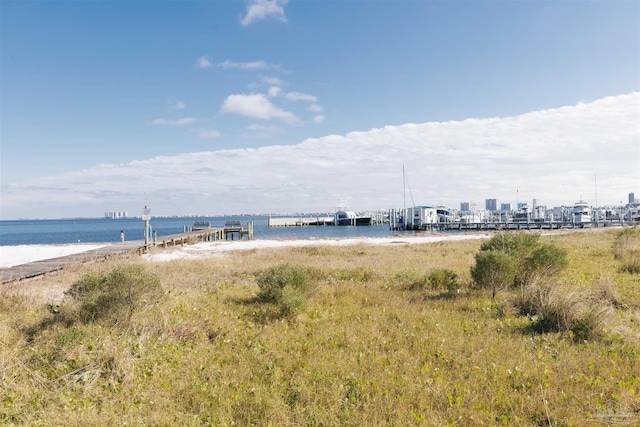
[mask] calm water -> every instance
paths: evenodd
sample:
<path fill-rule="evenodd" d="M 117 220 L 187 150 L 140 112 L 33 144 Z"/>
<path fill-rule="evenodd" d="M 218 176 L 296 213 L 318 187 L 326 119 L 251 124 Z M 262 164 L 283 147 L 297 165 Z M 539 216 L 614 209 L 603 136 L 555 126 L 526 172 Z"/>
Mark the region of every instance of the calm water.
<path fill-rule="evenodd" d="M 0 246 L 32 244 L 52 244 L 104 242 L 120 242 L 120 232 L 124 230 L 126 241 L 144 239 L 144 222 L 140 219 L 101 219 L 29 220 L 0 221 Z M 150 224 L 159 237 L 183 232 L 185 226 L 191 226 L 196 219 L 210 221 L 212 227 L 222 227 L 226 220 L 240 220 L 245 228 L 248 221 L 254 221 L 254 238 L 259 239 L 295 238 L 304 239 L 312 238 L 379 237 L 397 235 L 397 231 L 390 231 L 388 225 L 351 227 L 347 226 L 339 227 L 327 226 L 290 227 L 269 228 L 267 216 L 241 216 L 237 217 L 162 218 L 152 218 Z"/>

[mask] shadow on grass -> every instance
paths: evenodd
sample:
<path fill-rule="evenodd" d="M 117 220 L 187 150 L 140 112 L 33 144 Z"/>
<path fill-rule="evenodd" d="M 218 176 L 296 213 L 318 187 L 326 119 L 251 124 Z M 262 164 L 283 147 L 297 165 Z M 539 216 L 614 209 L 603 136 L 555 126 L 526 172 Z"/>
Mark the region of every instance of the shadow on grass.
<path fill-rule="evenodd" d="M 247 308 L 245 315 L 253 321 L 258 324 L 264 325 L 290 317 L 282 309 L 276 302 L 271 299 L 260 296 L 253 296 L 255 297 L 243 298 L 230 298 L 228 301 L 237 305 L 242 306 Z"/>
<path fill-rule="evenodd" d="M 26 337 L 26 342 L 31 343 L 39 335 L 45 331 L 50 329 L 56 325 L 61 325 L 66 328 L 70 328 L 76 324 L 76 319 L 59 312 L 53 312 L 52 316 L 43 319 L 31 326 L 25 328 L 21 331 Z"/>

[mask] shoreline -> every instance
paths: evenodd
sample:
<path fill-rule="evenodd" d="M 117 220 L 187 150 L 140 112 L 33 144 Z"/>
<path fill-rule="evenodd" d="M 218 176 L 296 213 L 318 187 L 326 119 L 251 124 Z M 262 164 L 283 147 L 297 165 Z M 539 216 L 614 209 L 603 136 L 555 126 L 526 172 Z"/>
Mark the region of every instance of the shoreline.
<path fill-rule="evenodd" d="M 451 234 L 441 233 L 430 233 L 400 234 L 389 237 L 377 237 L 369 236 L 336 238 L 278 239 L 222 240 L 211 242 L 204 242 L 172 248 L 152 248 L 148 253 L 141 255 L 141 259 L 146 262 L 164 262 L 180 259 L 195 259 L 220 256 L 239 250 L 266 249 L 274 249 L 288 247 L 323 246 L 345 246 L 361 244 L 387 245 L 402 244 L 422 244 L 438 242 L 490 238 L 495 232 L 480 231 Z M 85 252 L 116 244 L 118 243 L 74 243 L 70 244 L 44 244 L 0 246 L 0 268 L 10 268 L 38 261 L 46 260 Z M 608 230 L 604 228 L 589 228 L 577 230 L 546 230 L 541 232 L 542 235 L 554 235 L 575 232 L 595 232 Z"/>
<path fill-rule="evenodd" d="M 9 268 L 37 261 L 46 260 L 85 252 L 109 246 L 109 243 L 78 243 L 76 244 L 44 244 L 24 245 L 0 246 L 0 268 Z"/>

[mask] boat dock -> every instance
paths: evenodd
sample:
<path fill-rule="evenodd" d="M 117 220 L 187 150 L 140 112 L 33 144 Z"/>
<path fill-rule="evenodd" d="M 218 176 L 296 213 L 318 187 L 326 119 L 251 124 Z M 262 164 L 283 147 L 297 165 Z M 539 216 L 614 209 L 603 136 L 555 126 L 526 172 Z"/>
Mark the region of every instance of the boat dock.
<path fill-rule="evenodd" d="M 314 217 L 310 216 L 306 217 L 296 217 L 292 216 L 290 217 L 269 217 L 268 222 L 268 227 L 294 227 L 303 226 L 334 225 L 334 216 Z"/>
<path fill-rule="evenodd" d="M 565 228 L 571 229 L 580 228 L 615 227 L 623 225 L 618 221 L 582 223 L 552 221 L 528 222 L 506 222 L 485 221 L 481 222 L 436 222 L 410 225 L 406 226 L 402 223 L 390 223 L 390 229 L 395 230 L 422 230 L 445 231 L 493 231 L 524 230 L 551 230 Z"/>
<path fill-rule="evenodd" d="M 165 248 L 188 245 L 197 243 L 228 239 L 234 239 L 234 235 L 238 234 L 238 241 L 245 236 L 249 239 L 253 239 L 253 224 L 249 222 L 246 229 L 237 221 L 228 221 L 224 227 L 200 229 L 158 238 L 154 235 L 153 239 L 147 244 L 141 240 L 108 244 L 101 248 L 55 258 L 35 261 L 28 263 L 0 269 L 1 277 L 1 283 L 5 283 L 39 276 L 56 271 L 61 270 L 70 265 L 106 260 L 111 258 L 142 254 L 154 247 Z"/>

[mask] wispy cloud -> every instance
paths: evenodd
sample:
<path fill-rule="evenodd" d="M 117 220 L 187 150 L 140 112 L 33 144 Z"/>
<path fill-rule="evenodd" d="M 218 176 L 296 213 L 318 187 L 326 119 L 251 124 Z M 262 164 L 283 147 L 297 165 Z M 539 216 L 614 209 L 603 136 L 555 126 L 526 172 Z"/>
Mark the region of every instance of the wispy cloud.
<path fill-rule="evenodd" d="M 224 69 L 235 69 L 252 71 L 259 70 L 264 70 L 274 68 L 274 66 L 262 60 L 257 61 L 245 62 L 237 62 L 226 59 L 224 62 L 216 64 L 217 67 Z"/>
<path fill-rule="evenodd" d="M 277 145 L 258 148 L 214 151 L 153 158 L 124 164 L 102 165 L 79 171 L 2 186 L 2 215 L 8 218 L 41 216 L 43 211 L 55 216 L 98 215 L 115 207 L 134 212 L 146 203 L 157 214 L 258 212 L 325 211 L 333 209 L 340 197 L 347 197 L 354 209 L 402 207 L 402 168 L 404 164 L 416 204 L 444 204 L 455 208 L 462 201 L 498 198 L 505 202 L 515 202 L 517 188 L 520 201 L 537 198 L 539 203 L 550 206 L 571 204 L 581 197 L 594 204 L 594 173 L 598 179 L 598 204 L 616 204 L 632 191 L 639 192 L 640 172 L 640 93 L 632 93 L 555 109 L 544 110 L 511 117 L 402 125 L 309 139 L 294 145 Z M 275 118 L 278 110 L 262 95 L 232 95 L 228 108 L 255 117 Z M 246 128 L 248 134 L 269 130 L 268 125 Z M 202 188 L 207 188 L 207 197 L 202 196 Z"/>
<path fill-rule="evenodd" d="M 213 63 L 211 59 L 207 56 L 201 56 L 196 62 L 196 67 L 201 68 L 208 68 L 213 67 Z"/>
<path fill-rule="evenodd" d="M 285 95 L 286 100 L 287 99 L 293 101 L 300 101 L 317 102 L 317 97 L 313 95 L 296 92 L 290 92 Z"/>
<path fill-rule="evenodd" d="M 220 134 L 222 133 L 217 130 L 208 129 L 202 128 L 193 128 L 195 129 L 190 129 L 190 131 L 196 133 L 198 137 L 203 138 L 212 139 L 219 138 L 223 135 Z"/>
<path fill-rule="evenodd" d="M 282 91 L 283 90 L 279 87 L 277 86 L 271 86 L 268 91 L 268 96 L 271 97 L 276 97 L 280 95 Z"/>
<path fill-rule="evenodd" d="M 248 117 L 266 120 L 275 119 L 291 124 L 299 124 L 299 119 L 292 113 L 284 110 L 276 106 L 263 94 L 235 94 L 227 97 L 222 106 L 221 111 L 225 113 L 234 113 Z"/>
<path fill-rule="evenodd" d="M 178 111 L 183 110 L 186 108 L 186 103 L 185 103 L 181 101 L 176 101 L 178 102 L 170 102 L 170 104 L 169 108 L 172 110 Z"/>
<path fill-rule="evenodd" d="M 288 2 L 288 0 L 249 0 L 246 10 L 245 15 L 241 18 L 240 22 L 242 26 L 247 26 L 259 20 L 272 19 L 276 19 L 283 22 L 287 21 L 284 11 L 284 7 Z"/>
<path fill-rule="evenodd" d="M 316 113 L 320 113 L 324 110 L 323 109 L 320 105 L 314 104 L 311 105 L 307 107 L 307 110 Z"/>
<path fill-rule="evenodd" d="M 187 125 L 195 123 L 197 119 L 190 117 L 184 117 L 186 118 L 182 118 L 174 120 L 170 120 L 162 118 L 155 119 L 152 123 L 155 125 L 174 125 L 178 126 Z"/>
<path fill-rule="evenodd" d="M 242 136 L 248 138 L 270 138 L 276 135 L 282 134 L 286 133 L 285 130 L 278 126 L 272 125 L 267 125 L 253 124 L 245 127 L 246 132 L 243 133 Z"/>
<path fill-rule="evenodd" d="M 271 76 L 260 76 L 260 81 L 265 84 L 268 85 L 281 87 L 286 86 L 285 82 L 279 78 Z"/>
<path fill-rule="evenodd" d="M 315 123 L 323 123 L 325 120 L 325 116 L 321 115 L 315 115 L 313 119 Z"/>

